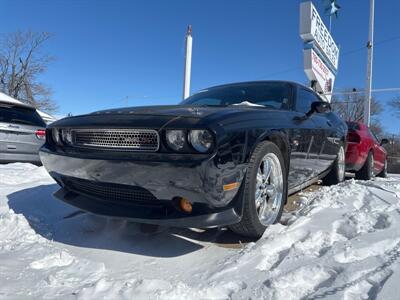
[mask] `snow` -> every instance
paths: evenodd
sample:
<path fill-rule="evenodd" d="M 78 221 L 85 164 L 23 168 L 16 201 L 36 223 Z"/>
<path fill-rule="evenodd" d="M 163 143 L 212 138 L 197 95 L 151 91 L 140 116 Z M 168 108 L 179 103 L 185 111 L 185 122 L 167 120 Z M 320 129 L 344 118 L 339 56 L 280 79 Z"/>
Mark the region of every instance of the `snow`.
<path fill-rule="evenodd" d="M 22 104 L 22 102 L 11 97 L 1 92 L 0 93 L 0 102 L 10 103 L 15 104 Z"/>
<path fill-rule="evenodd" d="M 261 105 L 247 101 L 241 101 L 243 102 L 233 104 L 233 105 L 238 106 L 245 106 L 260 107 L 264 107 L 264 105 Z"/>
<path fill-rule="evenodd" d="M 17 163 L 0 166 L 0 299 L 229 299 L 253 298 L 258 299 L 398 299 L 398 284 L 400 277 L 400 176 L 363 182 L 351 179 L 341 184 L 302 194 L 299 211 L 284 215 L 281 223 L 269 227 L 258 242 L 249 242 L 223 229 L 199 230 L 144 226 L 122 220 L 91 215 L 54 199 L 51 194 L 59 188 L 43 168 L 27 164 Z"/>

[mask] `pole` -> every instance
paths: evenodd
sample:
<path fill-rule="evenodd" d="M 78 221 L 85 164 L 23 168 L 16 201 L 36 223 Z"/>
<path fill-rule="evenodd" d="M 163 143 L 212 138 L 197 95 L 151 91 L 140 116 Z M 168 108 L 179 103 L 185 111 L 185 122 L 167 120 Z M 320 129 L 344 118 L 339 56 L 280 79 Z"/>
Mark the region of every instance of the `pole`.
<path fill-rule="evenodd" d="M 183 98 L 184 99 L 185 99 L 190 96 L 190 88 L 191 70 L 192 50 L 192 28 L 190 24 L 187 29 L 186 38 L 186 45 L 185 60 L 184 77 Z"/>
<path fill-rule="evenodd" d="M 373 48 L 374 26 L 374 0 L 370 0 L 370 8 L 369 31 L 369 37 L 367 45 L 368 51 L 367 69 L 366 82 L 366 93 L 365 97 L 364 118 L 364 122 L 369 128 L 370 122 L 370 113 L 371 99 L 372 77 L 373 55 Z"/>

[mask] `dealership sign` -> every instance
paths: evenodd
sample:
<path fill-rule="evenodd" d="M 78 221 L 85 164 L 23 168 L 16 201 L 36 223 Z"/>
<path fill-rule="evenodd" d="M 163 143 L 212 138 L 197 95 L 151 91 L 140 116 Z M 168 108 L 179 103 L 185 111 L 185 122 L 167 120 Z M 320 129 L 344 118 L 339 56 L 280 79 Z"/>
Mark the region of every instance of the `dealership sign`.
<path fill-rule="evenodd" d="M 326 65 L 313 49 L 304 49 L 304 69 L 306 74 L 309 79 L 316 82 L 316 87 L 315 85 L 316 90 L 324 94 L 324 96 L 329 103 L 331 100 L 331 95 L 335 79 L 335 75 Z"/>
<path fill-rule="evenodd" d="M 306 42 L 314 41 L 316 45 L 331 66 L 336 71 L 338 67 L 339 49 L 328 30 L 324 24 L 320 16 L 317 11 L 312 2 L 302 2 L 300 8 L 300 35 L 302 39 Z"/>
<path fill-rule="evenodd" d="M 339 49 L 314 6 L 311 2 L 303 2 L 300 6 L 300 35 L 304 42 L 304 69 L 307 76 L 311 82 L 311 86 L 327 101 L 330 102 L 334 83 L 338 67 L 339 53 Z"/>

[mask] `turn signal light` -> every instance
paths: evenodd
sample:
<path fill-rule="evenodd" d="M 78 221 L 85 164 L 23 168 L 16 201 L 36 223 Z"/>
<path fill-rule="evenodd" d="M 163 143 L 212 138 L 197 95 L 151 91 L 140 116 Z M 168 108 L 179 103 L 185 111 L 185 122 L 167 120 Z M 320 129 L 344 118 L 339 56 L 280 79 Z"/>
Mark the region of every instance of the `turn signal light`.
<path fill-rule="evenodd" d="M 234 182 L 234 183 L 227 184 L 223 186 L 223 190 L 226 191 L 234 190 L 235 189 L 239 187 L 239 183 L 238 182 Z"/>
<path fill-rule="evenodd" d="M 179 206 L 181 210 L 187 213 L 191 213 L 193 208 L 192 209 L 192 205 L 188 199 L 181 197 L 183 198 L 180 198 L 179 202 Z"/>

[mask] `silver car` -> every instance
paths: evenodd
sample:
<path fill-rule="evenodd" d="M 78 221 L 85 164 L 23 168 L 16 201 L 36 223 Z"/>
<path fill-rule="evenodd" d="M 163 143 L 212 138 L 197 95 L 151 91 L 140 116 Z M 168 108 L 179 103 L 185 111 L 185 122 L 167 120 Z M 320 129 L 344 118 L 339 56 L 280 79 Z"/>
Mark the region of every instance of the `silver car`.
<path fill-rule="evenodd" d="M 38 153 L 40 148 L 45 141 L 45 130 L 46 124 L 37 112 L 36 109 L 28 105 L 3 102 L 0 101 L 0 163 L 17 162 L 30 162 L 36 164 L 41 164 Z"/>

